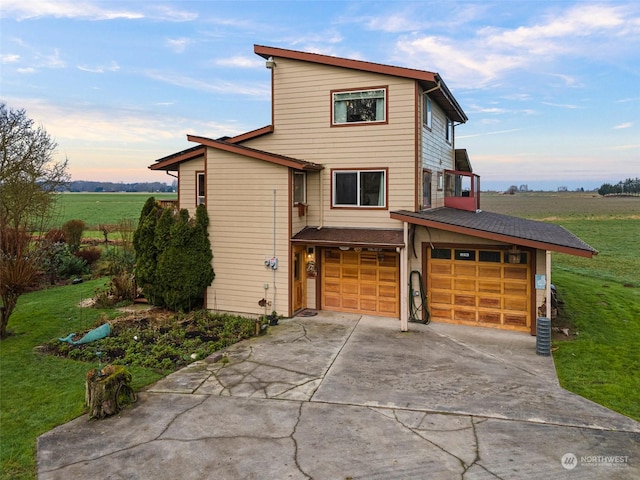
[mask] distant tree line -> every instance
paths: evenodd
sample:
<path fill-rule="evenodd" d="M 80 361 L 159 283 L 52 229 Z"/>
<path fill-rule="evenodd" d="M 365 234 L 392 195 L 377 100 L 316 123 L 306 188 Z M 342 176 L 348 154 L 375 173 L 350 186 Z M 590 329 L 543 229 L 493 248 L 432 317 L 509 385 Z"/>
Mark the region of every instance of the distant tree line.
<path fill-rule="evenodd" d="M 111 182 L 103 182 L 78 180 L 69 182 L 69 190 L 72 192 L 142 192 L 146 193 L 159 192 L 174 192 L 176 188 L 175 185 L 170 185 L 159 182 L 141 182 L 133 183 Z"/>
<path fill-rule="evenodd" d="M 640 194 L 640 178 L 637 177 L 634 179 L 629 178 L 614 185 L 607 183 L 603 184 L 598 190 L 599 195 L 622 194 Z"/>

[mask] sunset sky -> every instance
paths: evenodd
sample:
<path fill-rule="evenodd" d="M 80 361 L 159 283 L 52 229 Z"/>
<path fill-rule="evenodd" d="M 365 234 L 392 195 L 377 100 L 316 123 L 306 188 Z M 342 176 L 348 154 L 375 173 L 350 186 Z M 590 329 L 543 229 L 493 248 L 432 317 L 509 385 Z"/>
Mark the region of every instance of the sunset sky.
<path fill-rule="evenodd" d="M 593 188 L 640 175 L 640 2 L 636 1 L 389 1 L 187 1 L 1 0 L 0 5 L 0 101 L 14 109 L 25 108 L 27 115 L 45 128 L 58 143 L 58 155 L 68 157 L 73 180 L 172 182 L 173 178 L 147 169 L 156 159 L 190 147 L 186 134 L 213 137 L 238 134 L 270 123 L 270 76 L 263 59 L 252 52 L 254 43 L 439 72 L 470 120 L 456 129 L 456 148 L 467 148 L 474 171 L 481 176 L 483 190 L 526 184 L 532 189 Z"/>

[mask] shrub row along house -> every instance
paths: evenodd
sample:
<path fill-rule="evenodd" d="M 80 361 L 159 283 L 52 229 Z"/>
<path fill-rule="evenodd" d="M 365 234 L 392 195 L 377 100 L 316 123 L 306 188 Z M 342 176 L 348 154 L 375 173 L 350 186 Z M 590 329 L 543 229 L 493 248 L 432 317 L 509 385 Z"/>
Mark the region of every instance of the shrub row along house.
<path fill-rule="evenodd" d="M 535 333 L 536 312 L 548 293 L 551 251 L 590 257 L 598 252 L 560 226 L 482 211 L 480 201 L 480 177 L 474 173 L 466 150 L 455 147 L 455 127 L 466 122 L 468 118 L 438 73 L 272 47 L 255 45 L 254 52 L 265 59 L 272 81 L 272 124 L 234 137 L 212 138 L 187 135 L 196 146 L 157 160 L 149 169 L 178 172 L 178 205 L 193 212 L 198 204 L 205 204 L 211 221 L 209 229 L 216 277 L 205 294 L 208 309 L 258 315 L 274 310 L 289 317 L 306 308 L 385 316 L 399 319 L 400 329 L 406 330 L 412 312 L 424 296 L 433 321 L 494 327 Z"/>

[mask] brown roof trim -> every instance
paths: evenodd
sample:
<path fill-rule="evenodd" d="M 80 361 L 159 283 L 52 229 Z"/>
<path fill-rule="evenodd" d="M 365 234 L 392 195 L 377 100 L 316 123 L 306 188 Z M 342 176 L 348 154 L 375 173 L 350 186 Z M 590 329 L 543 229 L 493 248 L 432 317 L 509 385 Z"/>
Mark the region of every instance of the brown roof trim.
<path fill-rule="evenodd" d="M 232 137 L 226 139 L 226 142 L 231 143 L 241 143 L 244 141 L 259 137 L 268 134 L 273 133 L 274 129 L 273 125 L 269 125 L 264 127 L 263 127 Z"/>
<path fill-rule="evenodd" d="M 288 167 L 298 170 L 306 170 L 319 171 L 325 168 L 321 165 L 310 162 L 251 148 L 225 141 L 218 140 L 192 135 L 186 135 L 189 141 L 200 143 L 202 145 L 224 151 Z"/>
<path fill-rule="evenodd" d="M 308 244 L 337 247 L 343 246 L 369 248 L 395 248 L 404 246 L 403 230 L 385 229 L 351 228 L 330 227 L 306 227 L 292 237 L 291 242 L 295 244 Z"/>
<path fill-rule="evenodd" d="M 382 74 L 411 79 L 418 81 L 423 84 L 425 90 L 438 89 L 431 94 L 445 110 L 450 118 L 458 122 L 465 123 L 468 119 L 464 112 L 451 93 L 438 73 L 404 67 L 393 66 L 359 60 L 348 59 L 320 54 L 259 45 L 254 45 L 254 52 L 266 59 L 270 57 L 278 57 L 314 63 Z"/>
<path fill-rule="evenodd" d="M 455 170 L 461 171 L 468 172 L 472 173 L 473 172 L 467 150 L 465 149 L 455 149 Z"/>
<path fill-rule="evenodd" d="M 205 155 L 205 147 L 201 145 L 190 148 L 159 159 L 153 164 L 148 167 L 149 169 L 154 170 L 177 171 L 179 163 L 197 158 Z"/>
<path fill-rule="evenodd" d="M 506 243 L 510 243 L 521 246 L 552 251 L 589 258 L 599 254 L 596 250 L 562 227 L 558 225 L 489 212 L 469 212 L 443 207 L 420 212 L 398 211 L 390 212 L 390 217 L 404 222 Z"/>

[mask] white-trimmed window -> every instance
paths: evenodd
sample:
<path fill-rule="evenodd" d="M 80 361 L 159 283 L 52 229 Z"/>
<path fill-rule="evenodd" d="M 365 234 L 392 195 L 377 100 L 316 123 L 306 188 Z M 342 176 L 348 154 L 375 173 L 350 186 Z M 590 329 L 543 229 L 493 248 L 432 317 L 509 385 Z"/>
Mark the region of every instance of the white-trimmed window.
<path fill-rule="evenodd" d="M 445 127 L 445 131 L 446 141 L 450 143 L 452 143 L 453 137 L 453 121 L 448 118 L 446 118 Z"/>
<path fill-rule="evenodd" d="M 293 201 L 294 205 L 306 203 L 306 176 L 305 172 L 301 172 L 295 171 L 293 174 Z"/>
<path fill-rule="evenodd" d="M 205 172 L 197 172 L 196 179 L 196 190 L 197 200 L 196 205 L 201 205 L 205 204 L 206 192 Z"/>
<path fill-rule="evenodd" d="M 332 206 L 337 207 L 358 207 L 373 208 L 386 207 L 386 170 L 334 170 L 332 173 L 332 189 L 333 193 Z"/>
<path fill-rule="evenodd" d="M 430 129 L 432 128 L 432 101 L 427 95 L 423 95 L 423 120 L 424 126 Z"/>
<path fill-rule="evenodd" d="M 387 88 L 375 88 L 377 89 L 357 90 L 332 92 L 332 106 L 333 114 L 332 119 L 333 125 L 343 125 L 341 124 L 384 122 L 386 121 L 386 104 Z"/>

